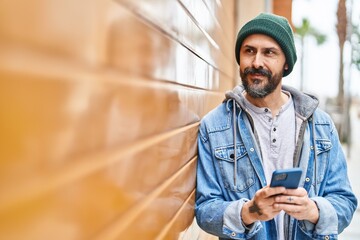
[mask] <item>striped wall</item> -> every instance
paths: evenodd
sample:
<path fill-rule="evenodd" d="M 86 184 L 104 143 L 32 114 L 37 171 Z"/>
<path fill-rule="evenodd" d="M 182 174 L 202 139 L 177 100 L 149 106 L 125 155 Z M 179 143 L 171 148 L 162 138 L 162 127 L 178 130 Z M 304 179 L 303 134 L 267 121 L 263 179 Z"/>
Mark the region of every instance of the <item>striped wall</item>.
<path fill-rule="evenodd" d="M 200 119 L 223 99 L 224 91 L 233 88 L 236 71 L 233 51 L 235 32 L 235 0 L 23 0 L 1 0 L 0 8 L 0 238 L 8 240 L 67 240 L 90 239 L 98 240 L 127 239 L 214 239 L 199 229 L 194 221 L 195 168 L 197 159 L 197 133 Z"/>

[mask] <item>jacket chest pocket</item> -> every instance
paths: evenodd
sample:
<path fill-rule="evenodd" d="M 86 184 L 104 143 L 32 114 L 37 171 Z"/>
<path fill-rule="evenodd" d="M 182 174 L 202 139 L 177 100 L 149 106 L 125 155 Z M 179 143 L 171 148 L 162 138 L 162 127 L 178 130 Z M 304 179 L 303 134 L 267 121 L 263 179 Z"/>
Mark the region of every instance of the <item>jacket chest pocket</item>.
<path fill-rule="evenodd" d="M 255 183 L 255 173 L 253 168 L 248 157 L 247 151 L 243 145 L 238 144 L 236 147 L 236 170 L 235 167 L 235 162 L 234 145 L 225 146 L 216 148 L 214 154 L 217 161 L 218 162 L 225 188 L 232 191 L 241 192 L 245 191 Z M 235 171 L 236 173 L 236 182 L 235 179 Z"/>
<path fill-rule="evenodd" d="M 329 163 L 329 161 L 328 163 L 330 157 L 329 155 L 331 147 L 332 149 L 332 144 L 330 140 L 326 139 L 316 139 L 316 151 L 318 164 L 317 165 L 317 173 L 318 175 L 317 184 L 319 184 L 323 181 L 325 174 L 325 172 Z"/>

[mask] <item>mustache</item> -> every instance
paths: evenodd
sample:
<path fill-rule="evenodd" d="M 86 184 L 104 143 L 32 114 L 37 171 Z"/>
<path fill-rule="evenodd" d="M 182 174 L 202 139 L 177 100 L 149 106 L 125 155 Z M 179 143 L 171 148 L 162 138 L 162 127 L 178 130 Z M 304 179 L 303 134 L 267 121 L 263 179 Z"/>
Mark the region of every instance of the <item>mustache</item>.
<path fill-rule="evenodd" d="M 269 78 L 273 77 L 272 76 L 271 72 L 265 69 L 261 68 L 257 69 L 258 68 L 252 68 L 248 67 L 250 68 L 245 68 L 244 73 L 245 77 L 246 76 L 249 74 L 259 74 L 265 76 Z"/>

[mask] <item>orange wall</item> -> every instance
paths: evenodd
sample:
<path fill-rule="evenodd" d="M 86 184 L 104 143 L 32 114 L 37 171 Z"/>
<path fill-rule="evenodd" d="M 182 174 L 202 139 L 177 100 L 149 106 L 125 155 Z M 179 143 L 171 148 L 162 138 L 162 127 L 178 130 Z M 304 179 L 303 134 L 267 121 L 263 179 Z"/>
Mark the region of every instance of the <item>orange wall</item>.
<path fill-rule="evenodd" d="M 235 34 L 234 11 L 235 1 L 145 0 L 67 0 L 55 1 L 33 0 L 0 0 L 0 208 L 0 237 L 7 240 L 34 239 L 38 240 L 119 239 L 211 239 L 193 223 L 197 131 L 200 119 L 223 99 L 223 91 L 233 88 L 236 69 L 233 51 Z"/>
<path fill-rule="evenodd" d="M 273 13 L 286 17 L 290 24 L 293 26 L 292 21 L 292 0 L 272 0 L 273 2 Z"/>

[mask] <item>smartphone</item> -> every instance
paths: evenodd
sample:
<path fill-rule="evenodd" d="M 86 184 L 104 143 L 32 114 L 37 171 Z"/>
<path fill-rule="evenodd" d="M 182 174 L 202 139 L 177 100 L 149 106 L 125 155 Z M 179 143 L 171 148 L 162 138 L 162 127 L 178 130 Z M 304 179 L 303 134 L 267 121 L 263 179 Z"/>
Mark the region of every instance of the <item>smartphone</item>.
<path fill-rule="evenodd" d="M 272 175 L 271 184 L 270 182 L 270 187 L 273 187 L 284 186 L 285 188 L 294 189 L 298 188 L 302 172 L 303 171 L 299 168 L 293 168 L 289 169 L 275 170 Z"/>

